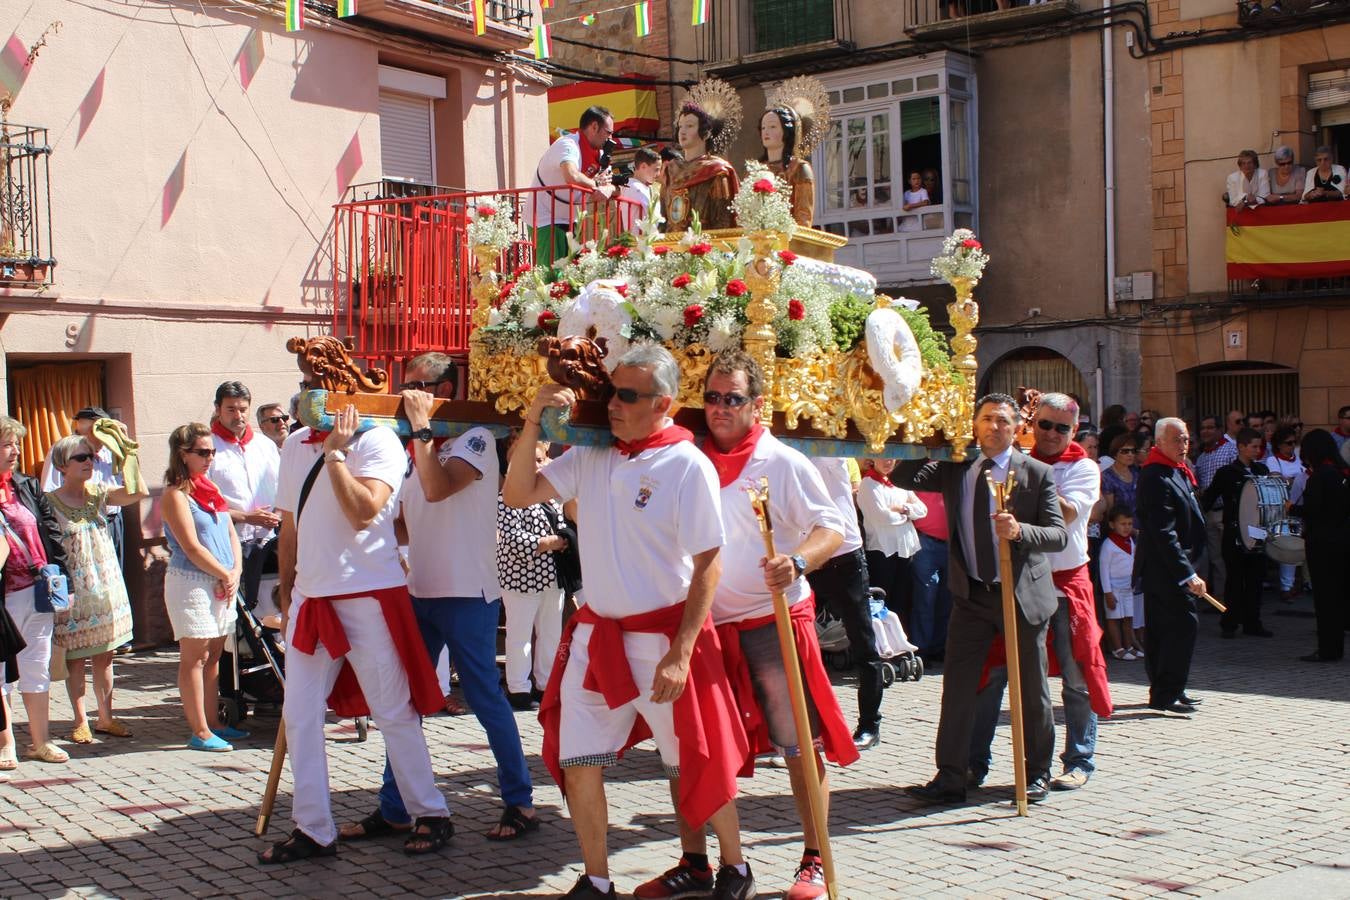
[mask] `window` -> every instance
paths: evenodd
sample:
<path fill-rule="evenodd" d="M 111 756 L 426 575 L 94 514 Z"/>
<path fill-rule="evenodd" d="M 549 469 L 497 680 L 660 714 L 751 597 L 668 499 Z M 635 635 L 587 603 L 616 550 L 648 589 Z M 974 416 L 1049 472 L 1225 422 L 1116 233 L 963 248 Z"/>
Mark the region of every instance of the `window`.
<path fill-rule="evenodd" d="M 805 45 L 835 38 L 833 0 L 752 0 L 754 23 L 754 52 L 760 52 Z"/>
<path fill-rule="evenodd" d="M 384 178 L 427 184 L 435 184 L 435 120 L 433 106 L 435 100 L 447 98 L 445 78 L 381 65 L 379 69 L 379 102 L 382 174 Z"/>

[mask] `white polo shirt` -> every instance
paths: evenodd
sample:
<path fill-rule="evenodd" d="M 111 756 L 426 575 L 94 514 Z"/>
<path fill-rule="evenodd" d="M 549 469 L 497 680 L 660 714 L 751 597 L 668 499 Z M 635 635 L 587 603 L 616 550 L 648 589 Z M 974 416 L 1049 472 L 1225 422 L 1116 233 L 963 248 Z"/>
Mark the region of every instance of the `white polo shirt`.
<path fill-rule="evenodd" d="M 722 559 L 722 574 L 715 591 L 712 612 L 715 625 L 773 614 L 773 597 L 764 585 L 764 573 L 759 563 L 765 557 L 763 540 L 757 518 L 745 489 L 748 482 L 758 485 L 760 477 L 768 477 L 771 516 L 777 553 L 793 556 L 812 530 L 821 526 L 842 535 L 845 529 L 843 519 L 814 466 L 803 454 L 786 446 L 766 431 L 761 436 L 739 478 L 720 490 L 722 520 L 727 539 Z M 789 607 L 808 596 L 811 588 L 804 577 L 797 577 L 784 592 Z"/>
<path fill-rule="evenodd" d="M 571 226 L 575 205 L 585 200 L 589 192 L 583 189 L 567 189 L 558 187 L 567 183 L 563 168 L 564 163 L 571 162 L 580 172 L 583 167 L 579 133 L 574 132 L 561 136 L 549 146 L 539 161 L 531 187 L 552 187 L 556 190 L 539 190 L 533 193 L 530 212 L 532 224 L 538 227 L 553 225 Z M 584 173 L 592 176 L 596 173 Z"/>
<path fill-rule="evenodd" d="M 619 618 L 671 606 L 686 600 L 693 571 L 693 556 L 723 545 L 718 480 L 711 462 L 690 441 L 648 449 L 631 458 L 612 448 L 575 447 L 545 465 L 541 472 L 564 502 L 578 497 L 578 536 L 586 604 L 603 617 Z"/>
<path fill-rule="evenodd" d="M 272 440 L 254 429 L 252 439 L 245 445 L 223 439 L 213 431 L 212 438 L 216 452 L 208 472 L 209 478 L 217 485 L 230 508 L 248 513 L 275 505 L 278 488 L 280 454 Z M 243 542 L 265 539 L 272 531 L 264 527 L 240 523 L 237 527 L 239 538 Z"/>
<path fill-rule="evenodd" d="M 1091 458 L 1083 458 L 1070 463 L 1061 461 L 1054 464 L 1053 469 L 1058 496 L 1076 511 L 1075 521 L 1066 522 L 1068 541 L 1065 550 L 1046 554 L 1053 573 L 1075 569 L 1089 561 L 1087 532 L 1091 510 L 1100 497 L 1100 473 L 1096 464 Z"/>
<path fill-rule="evenodd" d="M 355 533 L 342 511 L 332 487 L 331 476 L 321 467 L 299 521 L 295 588 L 305 597 L 331 596 L 387 588 L 405 583 L 394 527 L 399 495 L 409 460 L 395 431 L 381 425 L 357 435 L 347 447 L 345 464 L 356 478 L 375 478 L 391 486 L 391 497 L 366 529 Z M 277 509 L 296 513 L 303 482 L 323 453 L 322 442 L 304 444 L 312 429 L 304 427 L 289 435 L 282 450 L 276 501 Z"/>
<path fill-rule="evenodd" d="M 410 469 L 401 499 L 408 535 L 409 562 L 408 587 L 413 596 L 420 598 L 475 597 L 491 602 L 501 597 L 496 566 L 496 532 L 499 467 L 495 438 L 486 428 L 476 427 L 442 446 L 436 458 L 442 465 L 453 457 L 467 462 L 481 477 L 449 497 L 435 504 L 427 501 L 417 472 Z"/>
<path fill-rule="evenodd" d="M 861 548 L 862 542 L 847 459 L 843 458 L 812 457 L 810 460 L 820 474 L 826 490 L 839 512 L 844 525 L 844 538 L 834 556 L 840 556 L 852 553 Z"/>

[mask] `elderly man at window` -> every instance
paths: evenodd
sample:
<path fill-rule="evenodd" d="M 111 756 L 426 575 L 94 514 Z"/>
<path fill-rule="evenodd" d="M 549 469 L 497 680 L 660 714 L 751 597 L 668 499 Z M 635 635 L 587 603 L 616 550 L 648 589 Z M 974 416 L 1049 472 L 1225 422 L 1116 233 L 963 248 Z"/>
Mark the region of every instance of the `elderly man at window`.
<path fill-rule="evenodd" d="M 1259 156 L 1255 151 L 1249 149 L 1241 151 L 1237 158 L 1237 170 L 1227 175 L 1226 198 L 1229 206 L 1237 208 L 1253 208 L 1264 204 L 1270 192 L 1269 180 L 1265 171 L 1259 167 Z"/>
<path fill-rule="evenodd" d="M 1303 196 L 1306 173 L 1305 168 L 1296 164 L 1293 149 L 1283 145 L 1274 150 L 1274 164 L 1267 172 L 1269 191 L 1266 203 L 1298 203 Z"/>

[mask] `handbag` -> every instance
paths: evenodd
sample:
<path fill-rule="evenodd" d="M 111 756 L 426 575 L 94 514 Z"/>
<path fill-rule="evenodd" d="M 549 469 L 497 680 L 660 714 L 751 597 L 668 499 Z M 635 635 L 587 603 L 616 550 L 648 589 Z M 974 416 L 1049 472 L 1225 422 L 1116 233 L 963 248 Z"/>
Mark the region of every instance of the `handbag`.
<path fill-rule="evenodd" d="M 566 595 L 573 595 L 582 589 L 582 577 L 577 540 L 577 533 L 574 526 L 564 518 L 556 514 L 551 503 L 545 502 L 543 506 L 553 532 L 567 540 L 568 546 L 562 551 L 552 551 L 556 577 L 559 587 L 563 589 Z"/>
<path fill-rule="evenodd" d="M 34 577 L 34 610 L 39 613 L 51 613 L 55 614 L 68 612 L 70 607 L 69 583 L 67 577 L 56 564 L 49 563 L 39 566 L 33 563 L 30 567 L 30 572 Z M 0 524 L 6 534 L 19 547 L 26 546 L 18 535 L 13 531 L 6 518 L 0 515 Z"/>

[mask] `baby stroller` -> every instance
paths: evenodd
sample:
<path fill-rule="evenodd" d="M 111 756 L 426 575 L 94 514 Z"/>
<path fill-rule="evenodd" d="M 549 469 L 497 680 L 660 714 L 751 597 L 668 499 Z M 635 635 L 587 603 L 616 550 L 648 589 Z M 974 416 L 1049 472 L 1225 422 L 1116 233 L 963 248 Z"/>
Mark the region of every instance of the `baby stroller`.
<path fill-rule="evenodd" d="M 284 647 L 278 630 L 279 614 L 275 596 L 278 582 L 275 539 L 264 544 L 246 559 L 245 574 L 235 598 L 237 617 L 234 633 L 228 637 L 220 666 L 220 718 L 232 727 L 237 727 L 256 706 L 262 704 L 280 707 L 284 696 Z"/>
<path fill-rule="evenodd" d="M 869 591 L 869 611 L 880 658 L 879 664 L 883 686 L 889 687 L 896 681 L 918 681 L 924 673 L 923 661 L 917 654 L 917 647 L 908 641 L 898 616 L 885 606 L 885 590 L 872 587 Z M 837 671 L 847 671 L 853 667 L 853 659 L 843 622 L 832 615 L 826 606 L 817 610 L 816 625 L 818 639 L 824 659 Z"/>

